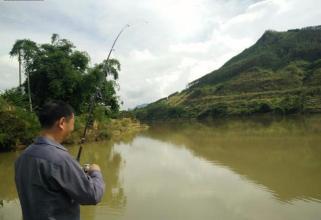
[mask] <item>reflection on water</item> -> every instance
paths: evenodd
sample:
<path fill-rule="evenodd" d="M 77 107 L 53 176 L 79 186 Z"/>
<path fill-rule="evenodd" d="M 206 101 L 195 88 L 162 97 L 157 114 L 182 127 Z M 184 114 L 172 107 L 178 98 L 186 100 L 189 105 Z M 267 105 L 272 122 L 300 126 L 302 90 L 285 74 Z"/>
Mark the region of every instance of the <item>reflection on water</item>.
<path fill-rule="evenodd" d="M 101 203 L 97 207 L 89 206 L 83 206 L 81 210 L 81 215 L 83 219 L 96 219 L 100 216 L 103 217 L 107 215 L 114 214 L 118 214 L 122 212 L 127 203 L 127 199 L 121 182 L 120 183 L 119 175 L 123 162 L 120 154 L 114 151 L 112 143 L 106 143 L 92 144 L 85 146 L 81 160 L 84 163 L 89 163 L 94 162 L 100 165 L 102 169 L 103 176 L 106 182 L 106 190 L 103 198 Z M 78 147 L 70 149 L 71 154 L 76 155 Z"/>
<path fill-rule="evenodd" d="M 280 200 L 286 202 L 297 199 L 312 199 L 321 200 L 321 186 L 317 183 L 321 183 L 321 121 L 319 117 L 313 117 L 308 119 L 300 118 L 283 120 L 279 121 L 259 118 L 254 121 L 248 120 L 234 120 L 227 123 L 220 122 L 217 124 L 212 124 L 206 126 L 202 124 L 188 124 L 155 126 L 148 132 L 147 136 L 178 145 L 182 145 L 191 150 L 194 154 L 214 163 L 224 165 L 249 180 L 267 187 Z"/>
<path fill-rule="evenodd" d="M 115 143 L 110 142 L 87 145 L 83 152 L 82 163 L 95 162 L 101 166 L 106 183 L 106 192 L 101 203 L 97 206 L 84 206 L 81 210 L 82 219 L 149 219 L 228 219 L 320 219 L 321 213 L 321 116 L 314 116 L 307 118 L 293 118 L 283 119 L 261 118 L 224 120 L 205 123 L 169 123 L 155 124 L 147 131 L 135 137 L 127 138 L 121 142 Z M 13 162 L 19 153 L 0 154 L 0 219 L 22 219 L 13 180 Z M 70 147 L 70 152 L 76 156 L 78 147 Z"/>

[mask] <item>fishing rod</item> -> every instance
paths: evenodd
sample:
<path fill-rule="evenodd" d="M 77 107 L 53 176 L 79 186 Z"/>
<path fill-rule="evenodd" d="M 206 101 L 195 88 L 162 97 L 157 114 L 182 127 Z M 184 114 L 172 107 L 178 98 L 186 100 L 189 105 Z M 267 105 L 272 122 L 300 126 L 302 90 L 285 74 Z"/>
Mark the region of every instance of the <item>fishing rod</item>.
<path fill-rule="evenodd" d="M 90 97 L 90 101 L 86 123 L 80 142 L 78 153 L 76 159 L 79 163 L 83 148 L 83 144 L 85 143 L 87 131 L 90 124 L 92 120 L 94 107 L 96 100 L 100 99 L 102 97 L 100 89 L 100 86 L 97 86 L 96 89 L 95 93 Z M 123 32 L 126 28 L 130 27 L 129 23 L 128 25 L 127 23 L 120 31 L 116 37 L 108 54 L 107 58 L 105 62 L 107 66 L 105 77 L 107 77 L 108 71 L 108 62 L 110 58 L 111 54 L 118 39 Z M 88 164 L 85 164 L 84 170 L 86 171 L 86 168 L 88 171 Z M 101 79 L 100 84 L 104 81 L 102 80 Z"/>

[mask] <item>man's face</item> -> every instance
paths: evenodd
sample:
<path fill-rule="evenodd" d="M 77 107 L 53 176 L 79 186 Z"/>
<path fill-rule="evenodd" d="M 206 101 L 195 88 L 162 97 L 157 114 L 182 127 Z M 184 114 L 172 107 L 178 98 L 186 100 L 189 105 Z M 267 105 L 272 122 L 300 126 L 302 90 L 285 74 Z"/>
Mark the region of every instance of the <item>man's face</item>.
<path fill-rule="evenodd" d="M 61 133 L 64 139 L 65 138 L 69 136 L 67 135 L 71 135 L 70 134 L 74 129 L 74 124 L 75 118 L 73 113 L 72 116 L 70 118 L 66 118 L 64 117 L 59 120 L 59 127 L 61 131 Z"/>
<path fill-rule="evenodd" d="M 74 130 L 74 126 L 75 118 L 73 113 L 71 117 L 69 120 L 66 120 L 66 130 L 70 133 Z"/>

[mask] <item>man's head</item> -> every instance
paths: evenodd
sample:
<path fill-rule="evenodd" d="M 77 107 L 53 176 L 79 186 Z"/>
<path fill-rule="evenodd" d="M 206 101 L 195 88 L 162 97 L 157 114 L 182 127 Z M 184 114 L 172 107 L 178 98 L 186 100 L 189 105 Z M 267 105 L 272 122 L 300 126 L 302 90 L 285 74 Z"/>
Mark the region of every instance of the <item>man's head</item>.
<path fill-rule="evenodd" d="M 68 104 L 62 101 L 51 101 L 43 105 L 41 109 L 38 113 L 38 117 L 43 131 L 48 132 L 55 136 L 55 138 L 59 140 L 57 141 L 62 141 L 73 131 L 74 127 L 74 111 L 72 107 Z"/>

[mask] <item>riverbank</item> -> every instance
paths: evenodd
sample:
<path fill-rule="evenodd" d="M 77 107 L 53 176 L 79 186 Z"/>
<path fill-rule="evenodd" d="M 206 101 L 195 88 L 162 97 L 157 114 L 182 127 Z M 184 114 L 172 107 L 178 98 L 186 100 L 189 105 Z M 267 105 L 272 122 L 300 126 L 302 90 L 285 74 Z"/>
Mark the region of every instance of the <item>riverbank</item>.
<path fill-rule="evenodd" d="M 34 138 L 39 135 L 40 127 L 39 122 L 35 113 L 27 111 L 18 107 L 8 105 L 6 109 L 2 104 L 0 111 L 0 153 L 4 152 L 22 150 L 32 143 Z M 139 132 L 148 129 L 147 125 L 141 123 L 134 118 L 124 117 L 113 119 L 106 117 L 101 117 L 92 124 L 87 131 L 86 139 L 86 143 L 109 140 L 118 140 L 127 139 L 130 137 L 134 136 Z M 65 140 L 63 144 L 71 145 L 79 143 L 81 139 L 86 122 L 86 115 L 76 116 L 75 128 L 71 135 Z"/>
<path fill-rule="evenodd" d="M 140 123 L 141 122 L 137 120 L 132 118 L 121 118 L 117 119 L 113 119 L 103 120 L 102 122 L 96 121 L 93 124 L 92 128 L 87 131 L 86 139 L 86 143 L 101 141 L 108 140 L 119 140 L 125 138 L 129 136 L 133 136 L 138 133 L 147 129 L 148 129 L 148 125 Z M 80 142 L 83 132 L 85 124 L 81 123 L 77 124 L 77 120 L 75 129 L 71 136 L 64 141 L 64 144 L 77 144 Z"/>
<path fill-rule="evenodd" d="M 40 128 L 39 122 L 35 113 L 8 102 L 0 96 L 0 152 L 20 150 L 25 148 L 32 143 L 34 138 L 39 134 Z M 141 131 L 148 129 L 148 126 L 142 123 L 133 117 L 127 116 L 120 113 L 114 118 L 98 111 L 94 111 L 94 116 L 95 120 L 88 128 L 86 138 L 86 143 L 91 142 L 109 140 L 120 140 L 136 134 Z M 79 144 L 87 119 L 87 114 L 76 114 L 75 119 L 75 127 L 73 132 L 67 140 L 62 144 Z"/>

